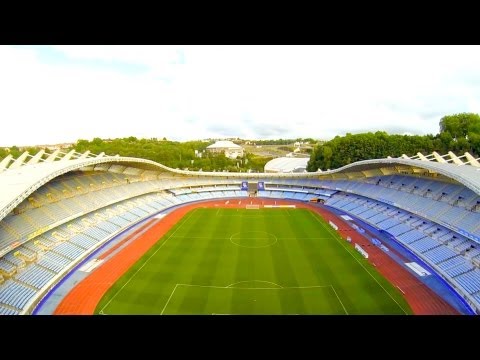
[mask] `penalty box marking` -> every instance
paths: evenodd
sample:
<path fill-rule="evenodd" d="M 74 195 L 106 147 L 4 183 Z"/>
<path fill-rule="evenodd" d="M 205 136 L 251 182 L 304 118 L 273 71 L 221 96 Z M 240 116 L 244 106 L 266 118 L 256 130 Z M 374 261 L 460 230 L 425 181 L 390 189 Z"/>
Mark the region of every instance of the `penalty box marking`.
<path fill-rule="evenodd" d="M 330 288 L 335 296 L 342 307 L 346 315 L 349 315 L 344 305 L 335 289 L 331 284 L 327 285 L 309 286 L 285 287 L 281 287 L 276 288 L 272 287 L 231 287 L 234 285 L 245 282 L 249 282 L 251 281 L 244 281 L 236 283 L 225 286 L 201 285 L 191 284 L 177 283 L 171 293 L 164 306 L 160 315 L 163 315 L 171 300 L 178 287 L 193 287 L 208 288 L 223 289 L 256 290 L 274 290 L 303 289 L 328 288 Z M 273 283 L 265 281 L 261 281 L 262 282 L 274 284 L 280 286 L 280 285 Z M 258 280 L 252 280 L 251 282 L 261 282 Z"/>

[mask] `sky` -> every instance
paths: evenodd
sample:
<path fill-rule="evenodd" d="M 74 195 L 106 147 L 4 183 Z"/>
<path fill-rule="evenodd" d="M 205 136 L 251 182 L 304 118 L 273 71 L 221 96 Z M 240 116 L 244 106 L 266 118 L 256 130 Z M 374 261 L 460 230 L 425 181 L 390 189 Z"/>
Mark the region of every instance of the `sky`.
<path fill-rule="evenodd" d="M 79 139 L 108 138 L 135 136 L 141 138 L 164 138 L 179 141 L 212 138 L 272 139 L 287 138 L 311 138 L 327 140 L 339 135 L 379 130 L 400 134 L 436 134 L 439 130 L 439 121 L 443 116 L 464 112 L 480 113 L 480 46 L 270 46 L 266 45 L 204 46 L 13 46 L 2 45 L 0 52 L 0 146 L 20 146 L 74 142 Z"/>

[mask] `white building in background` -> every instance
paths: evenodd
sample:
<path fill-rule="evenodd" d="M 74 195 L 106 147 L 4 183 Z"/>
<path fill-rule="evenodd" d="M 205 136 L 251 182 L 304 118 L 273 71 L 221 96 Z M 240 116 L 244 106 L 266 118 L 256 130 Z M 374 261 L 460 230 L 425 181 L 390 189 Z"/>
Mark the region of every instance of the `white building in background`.
<path fill-rule="evenodd" d="M 307 164 L 310 158 L 308 157 L 301 158 L 295 157 L 280 157 L 271 160 L 265 164 L 264 171 L 267 173 L 293 173 L 306 172 Z"/>
<path fill-rule="evenodd" d="M 236 144 L 231 141 L 217 141 L 217 142 L 207 147 L 206 150 L 211 153 L 224 153 L 226 157 L 233 159 L 237 158 L 238 156 L 243 157 L 244 153 L 244 149 L 240 146 Z"/>

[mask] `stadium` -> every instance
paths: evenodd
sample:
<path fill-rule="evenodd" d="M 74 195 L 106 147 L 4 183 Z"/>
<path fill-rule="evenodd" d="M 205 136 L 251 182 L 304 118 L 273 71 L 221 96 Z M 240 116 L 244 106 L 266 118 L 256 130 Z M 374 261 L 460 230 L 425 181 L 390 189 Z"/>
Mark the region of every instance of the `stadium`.
<path fill-rule="evenodd" d="M 26 152 L 17 158 L 8 155 L 0 164 L 0 315 L 47 314 L 309 314 L 480 314 L 480 162 L 467 153 L 463 156 L 433 154 L 359 161 L 334 170 L 305 173 L 229 173 L 177 170 L 146 159 L 99 154 L 55 151 L 47 154 L 43 150 L 33 156 Z"/>

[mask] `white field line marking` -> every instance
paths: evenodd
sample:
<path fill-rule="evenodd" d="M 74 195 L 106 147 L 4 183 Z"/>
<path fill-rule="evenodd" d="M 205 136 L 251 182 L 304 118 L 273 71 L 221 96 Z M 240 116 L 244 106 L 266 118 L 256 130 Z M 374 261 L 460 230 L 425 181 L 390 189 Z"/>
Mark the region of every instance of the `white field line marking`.
<path fill-rule="evenodd" d="M 187 222 L 196 210 L 197 209 L 194 209 L 185 220 L 185 221 L 181 223 L 177 229 L 162 243 L 159 247 L 142 265 L 130 278 L 114 295 L 101 310 L 102 311 L 106 309 L 106 308 L 113 300 L 123 289 L 136 275 L 148 262 L 164 245 L 183 225 L 183 224 Z"/>
<path fill-rule="evenodd" d="M 176 290 L 179 286 L 192 287 L 208 288 L 221 289 L 229 289 L 252 290 L 274 290 L 297 289 L 304 289 L 321 288 L 325 288 L 329 287 L 334 290 L 332 285 L 307 286 L 290 287 L 270 288 L 246 288 L 240 287 L 238 288 L 228 287 L 235 284 L 227 286 L 223 286 L 201 285 L 189 284 L 177 283 L 171 293 L 160 315 L 164 315 L 163 314 L 172 298 Z M 337 294 L 337 297 L 342 305 L 343 305 Z M 281 286 L 277 284 L 271 283 L 279 286 Z M 253 281 L 258 281 L 257 279 Z"/>
<path fill-rule="evenodd" d="M 346 309 L 343 303 L 338 295 L 336 291 L 332 285 L 330 285 L 331 288 L 335 294 L 338 300 L 342 306 L 347 316 L 348 314 L 349 316 L 349 314 Z"/>
<path fill-rule="evenodd" d="M 343 243 L 342 241 L 341 241 L 337 238 L 338 234 L 334 232 L 331 228 L 327 226 L 318 218 L 318 214 L 316 215 L 311 212 L 309 213 L 320 223 L 322 227 L 332 234 L 335 239 L 362 267 L 377 283 L 387 294 L 397 305 L 407 316 L 407 313 L 403 308 L 380 283 L 367 269 L 350 251 Z"/>
<path fill-rule="evenodd" d="M 259 282 L 271 284 L 280 287 L 278 288 L 283 288 L 283 286 L 281 286 L 273 282 L 266 281 L 260 280 L 248 280 L 246 281 L 242 281 L 230 284 L 231 285 L 226 286 L 226 288 L 231 288 L 235 285 L 242 283 L 257 282 Z"/>
<path fill-rule="evenodd" d="M 233 237 L 236 235 L 241 234 L 243 233 L 241 232 L 234 233 L 230 238 L 231 243 L 240 247 L 249 248 L 262 248 L 271 246 L 278 242 L 278 238 L 273 234 L 269 233 L 265 231 L 245 231 L 247 232 L 243 232 L 244 233 L 263 233 L 267 234 L 267 237 L 263 236 L 264 237 L 243 237 L 235 238 L 235 240 L 241 241 L 242 240 L 269 240 L 273 239 L 268 235 L 272 235 L 274 237 L 274 241 L 266 245 L 254 246 L 247 246 L 239 244 L 233 241 Z"/>
<path fill-rule="evenodd" d="M 176 284 L 175 287 L 171 293 L 165 305 L 164 306 L 160 315 L 163 315 L 164 312 L 174 293 L 179 285 L 183 285 L 181 284 Z"/>
<path fill-rule="evenodd" d="M 192 236 L 176 235 L 170 237 L 175 238 L 179 238 L 200 239 L 211 239 L 224 240 L 228 240 L 231 238 L 229 237 L 218 237 L 213 238 L 210 236 Z M 332 238 L 320 237 L 300 237 L 302 238 L 296 237 L 279 237 L 276 239 L 281 240 L 328 240 Z M 241 238 L 244 239 L 254 239 L 252 238 Z M 259 238 L 254 238 L 257 239 Z"/>
<path fill-rule="evenodd" d="M 180 283 L 175 285 L 179 286 L 196 287 L 206 288 L 227 289 L 236 289 L 257 290 L 255 289 L 264 290 L 275 290 L 296 289 L 303 289 L 322 288 L 331 287 L 331 285 L 308 286 L 289 287 L 273 288 L 274 287 L 266 288 L 260 288 L 254 287 L 250 288 L 244 287 L 236 287 L 220 286 L 206 285 L 186 284 Z"/>

